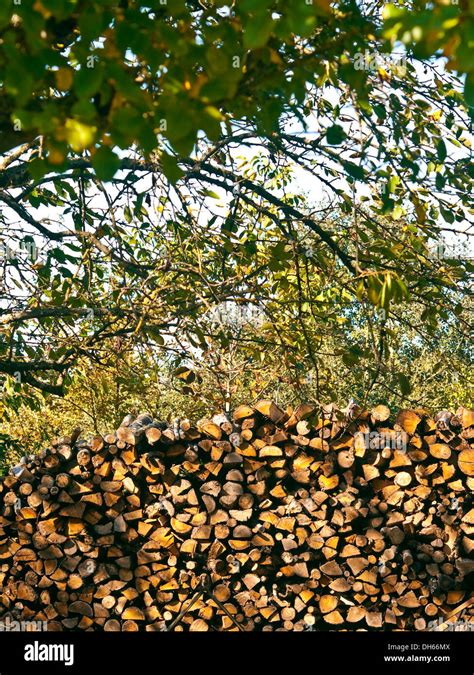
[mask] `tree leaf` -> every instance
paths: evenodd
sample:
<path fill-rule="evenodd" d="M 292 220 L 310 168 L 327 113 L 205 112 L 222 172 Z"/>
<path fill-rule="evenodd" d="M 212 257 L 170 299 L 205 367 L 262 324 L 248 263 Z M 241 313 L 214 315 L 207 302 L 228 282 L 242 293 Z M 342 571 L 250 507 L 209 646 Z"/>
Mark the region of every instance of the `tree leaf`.
<path fill-rule="evenodd" d="M 119 157 L 109 148 L 104 145 L 95 152 L 92 158 L 92 165 L 99 179 L 105 181 L 111 180 L 119 168 L 121 162 Z"/>
<path fill-rule="evenodd" d="M 342 143 L 346 138 L 346 133 L 343 128 L 339 125 L 335 124 L 326 130 L 326 138 L 328 143 L 332 145 L 338 145 Z"/>
<path fill-rule="evenodd" d="M 183 170 L 179 166 L 176 158 L 175 157 L 164 152 L 161 156 L 160 161 L 163 171 L 166 177 L 170 183 L 175 184 L 184 174 Z"/>
<path fill-rule="evenodd" d="M 405 396 L 409 394 L 412 390 L 411 384 L 409 378 L 405 375 L 402 373 L 398 373 L 397 375 L 398 385 L 399 383 L 400 392 Z"/>

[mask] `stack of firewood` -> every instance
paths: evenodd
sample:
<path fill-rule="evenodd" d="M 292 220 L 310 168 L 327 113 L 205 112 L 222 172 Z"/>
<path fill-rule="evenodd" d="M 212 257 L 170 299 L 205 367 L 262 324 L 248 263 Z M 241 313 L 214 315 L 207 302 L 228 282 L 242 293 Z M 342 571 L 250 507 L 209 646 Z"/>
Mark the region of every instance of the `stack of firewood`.
<path fill-rule="evenodd" d="M 403 410 L 390 422 L 390 410 L 382 405 L 365 412 L 352 405 L 345 411 L 305 404 L 284 411 L 268 400 L 236 408 L 232 417 L 221 414 L 193 425 L 189 420 L 159 423 L 147 415 L 127 416 L 116 433 L 81 441 L 79 430 L 35 456 L 26 456 L 0 483 L 0 616 L 23 621 L 47 621 L 50 630 L 192 630 L 426 630 L 471 604 L 474 573 L 474 412 L 461 407 L 456 415 L 444 411 L 433 417 L 423 410 Z"/>

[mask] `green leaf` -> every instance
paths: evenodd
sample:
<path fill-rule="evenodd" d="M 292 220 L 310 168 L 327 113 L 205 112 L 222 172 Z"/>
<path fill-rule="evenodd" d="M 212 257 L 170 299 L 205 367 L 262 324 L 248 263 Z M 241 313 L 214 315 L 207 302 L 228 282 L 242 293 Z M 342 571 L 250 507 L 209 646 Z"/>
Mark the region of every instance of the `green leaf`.
<path fill-rule="evenodd" d="M 275 25 L 275 21 L 272 20 L 267 12 L 263 12 L 254 16 L 250 16 L 245 26 L 243 33 L 243 44 L 245 49 L 257 49 L 263 47 L 268 41 Z"/>
<path fill-rule="evenodd" d="M 440 211 L 444 219 L 447 223 L 451 224 L 453 223 L 455 219 L 454 215 L 451 210 L 445 208 L 441 206 L 440 207 Z"/>
<path fill-rule="evenodd" d="M 399 176 L 395 175 L 391 176 L 388 182 L 388 190 L 389 194 L 395 192 L 398 185 L 399 185 L 400 181 L 400 180 Z"/>
<path fill-rule="evenodd" d="M 182 170 L 178 165 L 177 159 L 175 157 L 164 152 L 161 157 L 161 165 L 164 173 L 166 177 L 170 183 L 174 184 L 185 174 Z"/>
<path fill-rule="evenodd" d="M 435 179 L 435 183 L 437 190 L 441 191 L 444 187 L 446 183 L 446 179 L 442 174 L 438 172 L 436 175 Z"/>
<path fill-rule="evenodd" d="M 403 207 L 399 204 L 396 204 L 392 212 L 392 217 L 395 221 L 399 219 L 404 215 L 404 211 Z"/>
<path fill-rule="evenodd" d="M 103 74 L 103 67 L 94 63 L 94 67 L 83 66 L 76 74 L 74 78 L 74 89 L 79 98 L 89 98 L 99 90 L 102 82 Z"/>
<path fill-rule="evenodd" d="M 443 140 L 441 138 L 438 142 L 437 147 L 437 156 L 440 162 L 444 162 L 447 156 L 447 151 L 446 146 Z"/>
<path fill-rule="evenodd" d="M 203 189 L 203 194 L 206 196 L 216 200 L 220 200 L 221 198 L 217 193 L 211 190 L 207 189 L 205 189 L 204 191 Z"/>
<path fill-rule="evenodd" d="M 470 72 L 466 77 L 464 87 L 464 95 L 466 102 L 469 106 L 474 107 L 474 72 Z"/>
<path fill-rule="evenodd" d="M 103 181 L 111 180 L 120 166 L 120 159 L 110 148 L 103 146 L 97 150 L 92 159 L 92 165 L 98 178 Z"/>
<path fill-rule="evenodd" d="M 364 169 L 360 166 L 348 161 L 343 161 L 343 165 L 348 174 L 357 180 L 363 180 L 365 177 L 365 173 Z"/>
<path fill-rule="evenodd" d="M 339 125 L 335 124 L 326 130 L 326 138 L 328 143 L 332 145 L 339 145 L 344 141 L 346 137 L 346 133 L 343 128 Z"/>
<path fill-rule="evenodd" d="M 401 373 L 398 373 L 397 375 L 398 385 L 399 383 L 400 392 L 404 395 L 408 395 L 412 390 L 412 388 L 409 380 L 407 376 Z"/>
<path fill-rule="evenodd" d="M 342 354 L 342 359 L 345 365 L 350 367 L 357 364 L 363 355 L 363 351 L 355 345 L 350 347 L 348 351 Z"/>

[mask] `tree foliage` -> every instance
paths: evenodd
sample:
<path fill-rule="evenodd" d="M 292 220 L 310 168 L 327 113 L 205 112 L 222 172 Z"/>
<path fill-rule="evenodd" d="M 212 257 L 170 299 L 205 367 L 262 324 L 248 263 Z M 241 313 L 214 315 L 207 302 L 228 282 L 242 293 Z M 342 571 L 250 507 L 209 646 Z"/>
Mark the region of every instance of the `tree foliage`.
<path fill-rule="evenodd" d="M 1 303 L 0 372 L 7 377 L 4 401 L 17 406 L 19 393 L 33 404 L 39 391 L 61 395 L 85 367 L 111 369 L 120 355 L 158 355 L 172 367 L 217 374 L 225 403 L 236 386 L 258 388 L 260 383 L 231 373 L 279 372 L 291 391 L 310 373 L 310 386 L 315 399 L 347 392 L 341 381 L 359 384 L 360 396 L 382 395 L 424 399 L 411 379 L 413 360 L 439 354 L 439 376 L 462 375 L 468 365 L 472 262 L 452 249 L 452 239 L 472 225 L 471 117 L 472 113 L 472 6 L 468 4 L 282 0 L 184 1 L 41 0 L 0 7 L 0 152 L 0 224 L 3 242 Z M 239 322 L 215 322 L 221 308 L 239 307 Z M 432 252 L 438 243 L 447 242 L 443 256 Z M 192 383 L 182 382 L 194 396 Z"/>
<path fill-rule="evenodd" d="M 19 122 L 26 136 L 45 136 L 48 165 L 63 165 L 69 151 L 100 150 L 93 159 L 99 174 L 111 174 L 118 164 L 112 153 L 111 146 L 127 149 L 135 143 L 149 153 L 156 147 L 157 133 L 180 154 L 190 154 L 201 129 L 212 140 L 219 138 L 222 122 L 245 120 L 254 123 L 259 133 L 268 134 L 278 128 L 283 113 L 290 111 L 301 118 L 311 107 L 311 97 L 329 81 L 337 88 L 348 85 L 362 114 L 369 118 L 374 85 L 350 64 L 357 52 L 380 50 L 389 54 L 397 39 L 422 60 L 439 53 L 447 55 L 449 66 L 468 73 L 465 95 L 472 104 L 472 7 L 470 3 L 426 2 L 368 2 L 316 0 L 241 0 L 230 3 L 225 0 L 41 0 L 13 5 L 3 4 L 0 13 L 0 77 L 5 96 L 2 113 L 6 124 Z M 4 127 L 3 150 L 9 149 L 11 140 Z"/>

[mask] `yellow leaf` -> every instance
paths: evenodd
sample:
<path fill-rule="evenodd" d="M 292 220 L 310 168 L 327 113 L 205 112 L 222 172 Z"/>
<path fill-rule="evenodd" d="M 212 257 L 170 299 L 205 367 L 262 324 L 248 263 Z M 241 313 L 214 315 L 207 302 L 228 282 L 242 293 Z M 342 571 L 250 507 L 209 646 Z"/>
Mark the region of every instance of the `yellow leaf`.
<path fill-rule="evenodd" d="M 55 165 L 59 165 L 60 164 L 64 161 L 65 157 L 63 153 L 59 150 L 55 148 L 50 148 L 48 154 L 48 160 L 51 164 Z"/>
<path fill-rule="evenodd" d="M 277 51 L 273 49 L 270 49 L 270 61 L 275 64 L 280 65 L 284 62 L 282 60 L 280 57 Z"/>
<path fill-rule="evenodd" d="M 224 118 L 220 112 L 216 107 L 212 106 L 206 106 L 205 110 L 208 115 L 213 118 L 219 121 L 220 121 Z"/>
<path fill-rule="evenodd" d="M 458 34 L 454 34 L 453 36 L 448 39 L 443 48 L 444 55 L 450 58 L 455 54 L 459 46 L 461 39 Z"/>
<path fill-rule="evenodd" d="M 315 4 L 316 4 L 318 8 L 327 13 L 331 12 L 331 8 L 330 4 L 331 0 L 315 0 Z"/>
<path fill-rule="evenodd" d="M 46 19 L 53 15 L 52 14 L 50 10 L 44 7 L 40 0 L 38 0 L 33 4 L 33 9 L 39 13 Z"/>
<path fill-rule="evenodd" d="M 73 71 L 68 68 L 60 67 L 55 73 L 56 84 L 58 89 L 62 91 L 66 91 L 70 89 L 73 81 Z"/>
<path fill-rule="evenodd" d="M 198 98 L 200 90 L 204 84 L 208 81 L 207 75 L 203 74 L 199 74 L 189 90 L 190 96 L 193 98 Z"/>
<path fill-rule="evenodd" d="M 67 119 L 64 129 L 65 133 L 65 137 L 71 147 L 75 152 L 79 152 L 89 147 L 93 144 L 97 127 L 87 125 L 77 120 L 71 119 Z"/>

